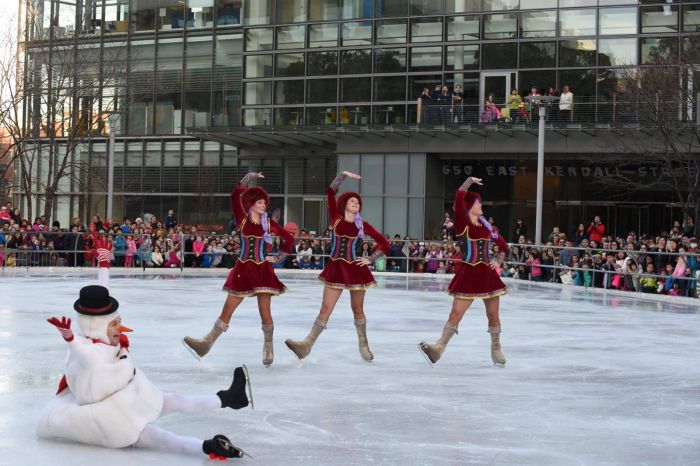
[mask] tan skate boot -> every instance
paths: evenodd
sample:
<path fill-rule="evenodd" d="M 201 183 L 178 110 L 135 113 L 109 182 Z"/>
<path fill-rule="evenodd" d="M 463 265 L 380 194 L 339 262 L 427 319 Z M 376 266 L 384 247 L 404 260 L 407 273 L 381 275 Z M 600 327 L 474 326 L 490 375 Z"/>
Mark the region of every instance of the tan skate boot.
<path fill-rule="evenodd" d="M 263 357 L 263 363 L 267 368 L 272 364 L 274 359 L 273 340 L 274 324 L 264 325 L 263 323 L 262 328 L 264 334 Z"/>
<path fill-rule="evenodd" d="M 419 348 L 424 355 L 431 364 L 435 364 L 441 357 L 449 341 L 453 335 L 458 333 L 458 327 L 448 323 L 446 323 L 441 336 L 435 344 L 430 344 L 424 341 L 419 344 Z"/>
<path fill-rule="evenodd" d="M 301 360 L 309 354 L 313 345 L 320 334 L 326 327 L 326 322 L 317 319 L 314 323 L 309 333 L 305 339 L 301 341 L 299 341 L 288 339 L 285 342 L 286 346 Z"/>
<path fill-rule="evenodd" d="M 500 340 L 501 327 L 500 326 L 496 327 L 488 327 L 488 332 L 491 337 L 491 355 L 493 363 L 500 365 L 505 365 L 506 360 L 501 351 Z"/>
<path fill-rule="evenodd" d="M 374 356 L 370 350 L 368 345 L 368 341 L 366 333 L 366 319 L 355 319 L 355 324 L 358 336 L 359 350 L 361 356 L 363 360 L 367 362 L 371 362 Z"/>
<path fill-rule="evenodd" d="M 228 330 L 229 325 L 220 319 L 217 319 L 211 331 L 206 336 L 201 339 L 198 339 L 187 336 L 183 339 L 184 346 L 198 359 L 205 356 L 210 350 L 215 342 L 222 333 Z"/>

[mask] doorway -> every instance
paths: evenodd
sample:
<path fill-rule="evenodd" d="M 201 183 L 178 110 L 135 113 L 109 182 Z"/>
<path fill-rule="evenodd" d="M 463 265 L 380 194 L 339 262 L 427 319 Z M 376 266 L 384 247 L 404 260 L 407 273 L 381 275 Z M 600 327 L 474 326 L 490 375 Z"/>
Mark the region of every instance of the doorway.
<path fill-rule="evenodd" d="M 488 99 L 489 94 L 493 94 L 494 100 L 499 107 L 504 107 L 508 96 L 513 88 L 517 88 L 517 73 L 514 71 L 487 71 L 480 74 L 480 105 L 483 109 L 484 102 Z"/>

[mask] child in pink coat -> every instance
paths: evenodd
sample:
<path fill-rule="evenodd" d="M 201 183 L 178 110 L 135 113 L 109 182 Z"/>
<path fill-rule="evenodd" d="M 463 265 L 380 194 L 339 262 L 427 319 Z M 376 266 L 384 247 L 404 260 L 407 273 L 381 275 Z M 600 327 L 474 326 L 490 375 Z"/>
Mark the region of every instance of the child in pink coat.
<path fill-rule="evenodd" d="M 127 247 L 125 253 L 125 258 L 124 267 L 133 267 L 133 257 L 137 251 L 137 246 L 135 241 L 131 235 L 127 235 L 126 239 Z"/>

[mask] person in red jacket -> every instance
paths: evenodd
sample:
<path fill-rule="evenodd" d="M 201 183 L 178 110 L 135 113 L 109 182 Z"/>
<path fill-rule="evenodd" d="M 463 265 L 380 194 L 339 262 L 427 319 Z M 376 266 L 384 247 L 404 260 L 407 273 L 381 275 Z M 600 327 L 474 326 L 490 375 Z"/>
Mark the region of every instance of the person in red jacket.
<path fill-rule="evenodd" d="M 349 290 L 351 298 L 351 305 L 358 338 L 360 355 L 364 361 L 371 362 L 374 357 L 369 348 L 366 332 L 366 320 L 363 308 L 366 290 L 377 285 L 368 267 L 381 255 L 389 252 L 389 244 L 382 234 L 361 218 L 362 197 L 356 192 L 345 192 L 336 199 L 336 193 L 346 177 L 360 179 L 360 176 L 346 171 L 336 177 L 331 186 L 326 189 L 327 197 L 328 217 L 331 222 L 329 228 L 332 243 L 330 257 L 318 278 L 325 284 L 321 309 L 307 337 L 299 342 L 288 338 L 285 342 L 288 348 L 301 360 L 309 354 L 316 339 L 325 328 L 328 320 L 343 290 Z M 357 257 L 358 245 L 361 245 L 366 234 L 378 244 L 370 257 Z"/>
<path fill-rule="evenodd" d="M 218 337 L 227 330 L 231 318 L 238 305 L 247 297 L 257 296 L 258 305 L 264 335 L 263 356 L 263 365 L 270 366 L 274 360 L 273 339 L 274 324 L 271 313 L 271 296 L 276 296 L 286 292 L 287 288 L 277 277 L 271 264 L 281 261 L 291 250 L 294 238 L 274 221 L 269 219 L 266 211 L 269 204 L 269 196 L 262 187 L 247 187 L 250 182 L 258 178 L 264 178 L 261 173 L 250 172 L 244 177 L 231 193 L 232 210 L 237 222 L 237 229 L 240 239 L 241 249 L 237 262 L 230 272 L 223 288 L 229 293 L 222 310 L 211 331 L 200 340 L 187 336 L 183 339 L 184 345 L 197 357 L 201 358 L 207 354 Z M 271 232 L 282 239 L 282 253 L 277 256 L 267 256 L 267 251 L 272 242 Z"/>
<path fill-rule="evenodd" d="M 601 243 L 603 239 L 605 232 L 605 225 L 603 225 L 599 216 L 595 216 L 593 222 L 591 222 L 587 230 L 590 242 L 594 240 L 599 243 Z"/>
<path fill-rule="evenodd" d="M 434 345 L 424 341 L 419 344 L 419 348 L 432 365 L 439 360 L 452 336 L 458 332 L 458 326 L 462 318 L 475 299 L 484 299 L 488 321 L 488 332 L 491 337 L 491 357 L 495 364 L 503 365 L 506 361 L 501 351 L 500 343 L 499 296 L 507 294 L 507 289 L 495 270 L 499 266 L 498 262 L 490 257 L 490 242 L 495 242 L 501 251 L 508 251 L 508 246 L 503 238 L 484 217 L 479 194 L 467 191 L 472 184 L 482 185 L 480 178 L 469 177 L 457 191 L 454 204 L 455 218 L 455 230 L 457 237 L 461 238 L 460 247 L 462 254 L 461 266 L 448 287 L 448 291 L 454 298 L 450 315 L 444 327 L 442 335 Z"/>

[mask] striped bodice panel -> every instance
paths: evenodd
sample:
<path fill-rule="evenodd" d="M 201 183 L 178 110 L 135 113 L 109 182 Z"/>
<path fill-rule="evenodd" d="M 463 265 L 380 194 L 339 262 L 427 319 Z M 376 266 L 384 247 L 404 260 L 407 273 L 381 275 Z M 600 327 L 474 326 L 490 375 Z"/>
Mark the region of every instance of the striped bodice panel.
<path fill-rule="evenodd" d="M 472 239 L 466 238 L 461 242 L 462 254 L 462 262 L 474 265 L 481 263 L 490 263 L 490 239 Z"/>
<path fill-rule="evenodd" d="M 334 229 L 330 229 L 332 242 L 330 256 L 331 260 L 343 260 L 351 262 L 357 259 L 356 251 L 359 238 L 356 236 L 352 237 L 348 236 L 337 235 Z"/>

